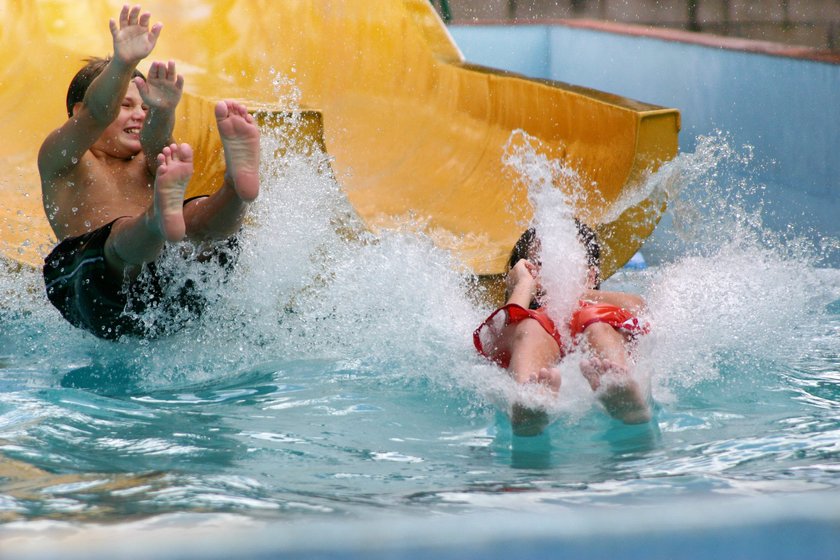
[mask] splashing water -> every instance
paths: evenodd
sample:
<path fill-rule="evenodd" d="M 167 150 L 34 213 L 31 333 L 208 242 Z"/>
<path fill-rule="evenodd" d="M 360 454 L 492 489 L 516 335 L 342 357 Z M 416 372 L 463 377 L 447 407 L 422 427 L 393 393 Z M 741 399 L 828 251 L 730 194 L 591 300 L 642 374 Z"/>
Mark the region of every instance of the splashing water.
<path fill-rule="evenodd" d="M 729 368 L 752 368 L 759 372 L 765 365 L 803 358 L 815 352 L 812 333 L 831 321 L 825 305 L 838 299 L 836 275 L 814 267 L 821 260 L 820 248 L 787 232 L 775 232 L 763 227 L 764 186 L 751 180 L 754 155 L 750 146 L 735 149 L 725 133 L 699 139 L 695 153 L 681 154 L 648 178 L 645 185 L 633 191 L 670 200 L 665 235 L 658 233 L 656 250 L 664 262 L 643 272 L 617 274 L 604 288 L 640 292 L 647 300 L 654 333 L 641 339 L 635 355 L 642 380 L 650 375 L 655 399 L 660 403 L 675 402 L 674 387 L 691 388 L 717 379 Z M 542 237 L 543 284 L 549 295 L 549 313 L 556 320 L 570 315 L 584 286 L 586 259 L 575 232 L 573 209 L 581 197 L 583 180 L 559 158 L 553 160 L 539 141 L 519 131 L 511 136 L 505 162 L 526 187 L 534 213 L 533 223 Z M 579 383 L 580 352 L 573 353 L 561 367 L 566 394 L 555 403 L 554 412 L 582 411 L 571 403 L 576 400 L 592 404 L 584 384 Z M 638 201 L 638 197 L 620 201 L 605 214 L 617 216 L 628 206 Z M 745 381 L 746 388 L 765 383 L 752 370 Z M 824 248 L 837 243 L 824 239 Z M 836 278 L 828 285 L 826 278 Z"/>
<path fill-rule="evenodd" d="M 540 240 L 540 257 L 542 264 L 542 284 L 547 296 L 546 306 L 550 315 L 558 325 L 566 325 L 563 319 L 571 315 L 585 286 L 587 265 L 585 252 L 578 239 L 573 208 L 585 197 L 581 178 L 577 172 L 557 159 L 552 159 L 546 155 L 544 146 L 535 138 L 529 136 L 523 131 L 514 131 L 506 147 L 505 164 L 517 172 L 521 181 L 525 183 L 529 202 L 535 213 L 531 225 L 537 230 Z"/>
<path fill-rule="evenodd" d="M 837 298 L 837 285 L 825 284 L 826 275 L 814 266 L 820 259 L 819 251 L 805 239 L 793 237 L 786 232 L 773 232 L 763 226 L 763 186 L 750 180 L 750 168 L 753 156 L 749 146 L 736 151 L 724 133 L 699 139 L 697 150 L 692 154 L 682 154 L 668 166 L 678 167 L 680 179 L 675 183 L 677 193 L 671 193 L 673 224 L 668 250 L 674 257 L 646 275 L 647 295 L 659 334 L 651 338 L 650 350 L 655 356 L 651 363 L 661 386 L 672 384 L 688 386 L 716 377 L 722 369 L 721 361 L 760 368 L 760 364 L 779 362 L 814 351 L 809 332 L 830 322 L 826 305 Z"/>

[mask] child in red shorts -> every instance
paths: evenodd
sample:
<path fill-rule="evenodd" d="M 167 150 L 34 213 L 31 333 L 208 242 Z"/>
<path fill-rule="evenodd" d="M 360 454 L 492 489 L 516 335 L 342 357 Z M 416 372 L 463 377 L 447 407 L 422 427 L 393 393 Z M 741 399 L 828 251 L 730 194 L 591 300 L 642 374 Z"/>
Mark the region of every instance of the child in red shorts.
<path fill-rule="evenodd" d="M 537 257 L 539 243 L 533 228 L 527 230 L 516 244 L 510 258 L 505 305 L 492 313 L 474 332 L 474 344 L 479 353 L 510 371 L 518 383 L 541 383 L 556 392 L 560 390 L 561 378 L 556 363 L 578 344 L 585 341 L 591 351 L 591 357 L 581 362 L 581 371 L 610 415 L 629 424 L 644 423 L 651 419 L 650 405 L 638 383 L 630 374 L 632 341 L 639 335 L 648 332 L 649 326 L 637 318 L 646 305 L 641 297 L 629 293 L 600 291 L 599 275 L 600 250 L 594 232 L 584 224 L 578 221 L 579 238 L 586 247 L 590 271 L 586 289 L 579 299 L 579 305 L 568 321 L 570 340 L 565 340 L 541 303 L 540 269 Z M 541 432 L 548 420 L 544 411 L 514 406 L 511 420 L 516 433 L 520 435 L 534 435 Z"/>

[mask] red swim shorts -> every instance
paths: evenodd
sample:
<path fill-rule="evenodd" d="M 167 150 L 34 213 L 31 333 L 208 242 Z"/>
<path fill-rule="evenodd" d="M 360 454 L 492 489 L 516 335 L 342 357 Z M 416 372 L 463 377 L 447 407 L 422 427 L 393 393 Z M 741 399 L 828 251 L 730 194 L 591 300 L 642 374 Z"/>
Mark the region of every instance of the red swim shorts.
<path fill-rule="evenodd" d="M 510 365 L 510 351 L 499 351 L 498 343 L 505 327 L 529 318 L 535 320 L 556 342 L 562 354 L 567 348 L 555 324 L 542 307 L 535 310 L 526 309 L 516 304 L 507 304 L 493 312 L 473 333 L 473 340 L 476 350 L 483 356 L 506 368 Z M 581 301 L 580 306 L 572 315 L 569 325 L 570 334 L 574 339 L 593 323 L 605 323 L 622 332 L 636 335 L 649 333 L 649 325 L 641 321 L 625 309 L 611 304 L 600 304 Z"/>

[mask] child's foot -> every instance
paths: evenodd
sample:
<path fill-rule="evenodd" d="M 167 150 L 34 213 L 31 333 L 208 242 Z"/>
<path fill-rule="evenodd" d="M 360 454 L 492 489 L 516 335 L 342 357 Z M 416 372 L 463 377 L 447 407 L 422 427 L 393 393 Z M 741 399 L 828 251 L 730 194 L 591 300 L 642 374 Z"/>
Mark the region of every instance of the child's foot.
<path fill-rule="evenodd" d="M 541 368 L 536 375 L 531 378 L 531 382 L 538 383 L 545 385 L 555 393 L 559 391 L 561 384 L 561 377 L 559 368 L 555 367 Z"/>
<path fill-rule="evenodd" d="M 559 368 L 555 367 L 546 367 L 541 369 L 536 373 L 530 374 L 527 378 L 525 375 L 519 376 L 515 376 L 515 380 L 519 383 L 524 385 L 533 384 L 540 384 L 545 386 L 550 389 L 555 393 L 559 391 L 561 383 L 561 377 Z"/>
<path fill-rule="evenodd" d="M 185 223 L 183 213 L 183 204 L 185 190 L 193 172 L 193 156 L 191 147 L 187 144 L 173 144 L 163 148 L 162 153 L 157 156 L 158 166 L 156 173 L 154 192 L 154 208 L 160 230 L 166 241 L 177 242 L 185 237 Z"/>
<path fill-rule="evenodd" d="M 628 369 L 609 360 L 594 357 L 590 359 L 582 360 L 580 365 L 582 373 L 589 383 L 593 390 L 598 392 L 598 397 L 610 415 L 628 424 L 636 424 L 648 422 L 651 418 L 651 412 L 650 407 L 637 382 L 632 378 Z"/>
<path fill-rule="evenodd" d="M 233 185 L 235 191 L 241 200 L 249 202 L 257 198 L 259 190 L 259 184 L 260 134 L 253 118 L 242 104 L 231 101 L 220 101 L 215 108 L 218 129 L 223 144 L 226 167 L 226 177 Z"/>

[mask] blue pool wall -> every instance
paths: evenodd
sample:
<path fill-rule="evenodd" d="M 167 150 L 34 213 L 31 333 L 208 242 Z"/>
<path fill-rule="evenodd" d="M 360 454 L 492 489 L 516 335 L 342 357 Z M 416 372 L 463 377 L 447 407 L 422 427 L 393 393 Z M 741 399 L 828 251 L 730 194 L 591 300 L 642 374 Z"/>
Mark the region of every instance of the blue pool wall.
<path fill-rule="evenodd" d="M 840 237 L 840 63 L 686 42 L 665 37 L 583 28 L 560 23 L 510 25 L 451 25 L 451 34 L 468 62 L 511 71 L 528 76 L 580 85 L 663 106 L 681 110 L 680 151 L 694 152 L 698 136 L 725 131 L 733 146 L 752 145 L 755 155 L 749 178 L 767 186 L 763 200 L 771 202 L 764 222 L 774 230 L 785 230 L 789 224 L 815 240 Z M 828 265 L 838 267 L 840 259 L 836 250 Z"/>

